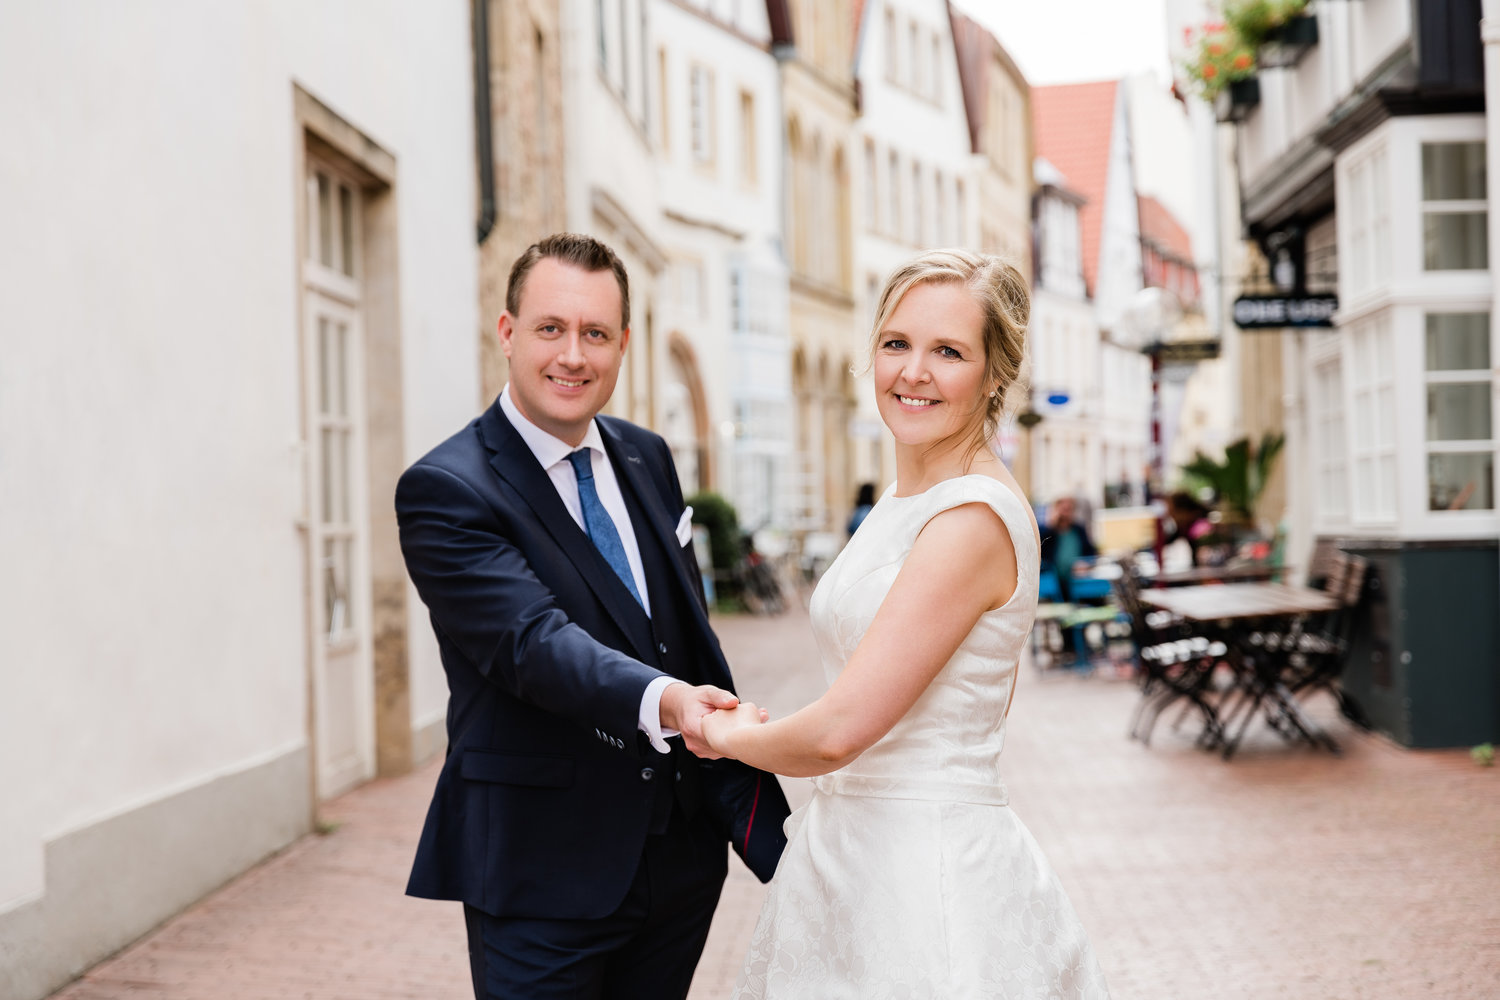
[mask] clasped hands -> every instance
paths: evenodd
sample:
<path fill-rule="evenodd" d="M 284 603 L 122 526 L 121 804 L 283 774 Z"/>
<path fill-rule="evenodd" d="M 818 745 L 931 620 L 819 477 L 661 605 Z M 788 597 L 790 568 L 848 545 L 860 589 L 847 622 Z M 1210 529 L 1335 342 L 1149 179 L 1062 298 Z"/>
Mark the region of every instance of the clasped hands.
<path fill-rule="evenodd" d="M 663 726 L 680 732 L 689 751 L 704 759 L 717 759 L 732 755 L 725 749 L 725 741 L 732 730 L 761 724 L 768 720 L 768 713 L 751 702 L 741 700 L 733 693 L 711 685 L 692 686 L 685 684 L 672 684 L 663 689 L 660 705 L 660 716 Z"/>

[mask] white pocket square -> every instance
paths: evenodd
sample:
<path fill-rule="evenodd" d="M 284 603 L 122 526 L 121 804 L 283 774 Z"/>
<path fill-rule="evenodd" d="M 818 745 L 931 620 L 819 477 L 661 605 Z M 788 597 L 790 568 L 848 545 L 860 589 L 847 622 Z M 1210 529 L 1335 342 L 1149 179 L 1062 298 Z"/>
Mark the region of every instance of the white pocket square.
<path fill-rule="evenodd" d="M 683 512 L 676 527 L 676 536 L 680 545 L 685 546 L 691 542 L 693 536 L 691 519 L 694 509 L 688 505 Z"/>

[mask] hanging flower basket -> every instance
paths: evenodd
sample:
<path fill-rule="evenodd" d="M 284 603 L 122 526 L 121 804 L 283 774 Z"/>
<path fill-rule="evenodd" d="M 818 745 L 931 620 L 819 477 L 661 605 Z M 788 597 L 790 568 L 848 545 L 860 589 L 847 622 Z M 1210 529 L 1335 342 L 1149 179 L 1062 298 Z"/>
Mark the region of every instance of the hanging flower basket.
<path fill-rule="evenodd" d="M 1265 67 L 1285 67 L 1295 65 L 1319 40 L 1318 21 L 1316 16 L 1303 13 L 1290 18 L 1268 30 L 1262 42 L 1258 55 L 1258 62 Z"/>
<path fill-rule="evenodd" d="M 1260 101 L 1260 87 L 1258 79 L 1251 77 L 1233 81 L 1217 95 L 1214 102 L 1216 117 L 1219 122 L 1242 122 Z"/>
<path fill-rule="evenodd" d="M 1214 102 L 1225 88 L 1237 81 L 1253 78 L 1257 69 L 1253 48 L 1247 44 L 1224 23 L 1214 23 L 1203 26 L 1198 33 L 1194 55 L 1182 67 L 1194 83 L 1195 90 L 1205 101 Z"/>

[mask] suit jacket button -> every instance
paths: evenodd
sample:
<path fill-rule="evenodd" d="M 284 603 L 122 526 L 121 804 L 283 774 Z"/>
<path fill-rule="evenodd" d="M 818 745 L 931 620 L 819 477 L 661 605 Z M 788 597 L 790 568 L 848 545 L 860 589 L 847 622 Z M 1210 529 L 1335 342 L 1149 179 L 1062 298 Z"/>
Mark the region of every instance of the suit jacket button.
<path fill-rule="evenodd" d="M 682 773 L 679 771 L 675 773 L 675 780 L 680 782 L 682 779 Z"/>
<path fill-rule="evenodd" d="M 643 782 L 649 782 L 653 780 L 655 776 L 655 772 L 653 768 L 648 767 L 642 769 L 640 773 L 640 777 Z"/>
<path fill-rule="evenodd" d="M 667 654 L 667 645 L 664 643 L 660 643 L 658 647 L 659 653 L 663 655 Z"/>

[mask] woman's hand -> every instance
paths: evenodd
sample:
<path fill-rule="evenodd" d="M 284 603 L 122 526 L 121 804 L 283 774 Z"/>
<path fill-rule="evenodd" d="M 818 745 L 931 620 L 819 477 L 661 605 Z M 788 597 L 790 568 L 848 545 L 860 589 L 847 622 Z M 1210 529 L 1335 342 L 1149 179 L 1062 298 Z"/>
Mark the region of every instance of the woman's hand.
<path fill-rule="evenodd" d="M 701 723 L 704 740 L 712 751 L 726 757 L 735 756 L 730 747 L 735 731 L 764 724 L 768 715 L 752 702 L 742 701 L 734 709 L 720 709 L 702 717 Z"/>

